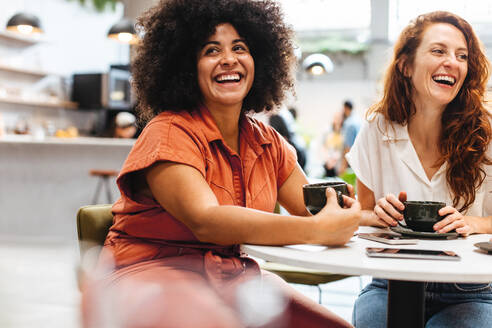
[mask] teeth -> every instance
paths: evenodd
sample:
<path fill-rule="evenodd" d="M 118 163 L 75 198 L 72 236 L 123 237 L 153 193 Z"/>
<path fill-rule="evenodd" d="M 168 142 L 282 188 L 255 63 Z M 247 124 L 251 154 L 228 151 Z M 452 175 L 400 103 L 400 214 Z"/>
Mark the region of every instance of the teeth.
<path fill-rule="evenodd" d="M 218 77 L 217 76 L 217 81 L 221 82 L 226 81 L 235 81 L 240 80 L 240 78 L 239 74 L 228 74 L 226 75 L 222 75 Z"/>
<path fill-rule="evenodd" d="M 455 83 L 455 79 L 453 77 L 449 76 L 441 75 L 437 75 L 439 76 L 434 76 L 433 79 L 434 81 L 443 83 L 447 84 L 452 85 Z"/>

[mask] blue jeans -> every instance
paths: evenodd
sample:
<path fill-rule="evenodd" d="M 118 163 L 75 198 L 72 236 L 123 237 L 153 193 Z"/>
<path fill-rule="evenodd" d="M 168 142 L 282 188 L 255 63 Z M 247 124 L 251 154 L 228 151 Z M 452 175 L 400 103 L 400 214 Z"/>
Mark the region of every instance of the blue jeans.
<path fill-rule="evenodd" d="M 426 328 L 468 328 L 486 328 L 491 327 L 492 319 L 492 283 L 469 284 L 453 283 L 431 283 L 429 282 L 425 284 L 425 314 Z M 386 328 L 387 296 L 387 280 L 378 279 L 374 279 L 371 283 L 362 290 L 354 305 L 353 316 L 352 320 L 355 327 L 360 328 Z"/>

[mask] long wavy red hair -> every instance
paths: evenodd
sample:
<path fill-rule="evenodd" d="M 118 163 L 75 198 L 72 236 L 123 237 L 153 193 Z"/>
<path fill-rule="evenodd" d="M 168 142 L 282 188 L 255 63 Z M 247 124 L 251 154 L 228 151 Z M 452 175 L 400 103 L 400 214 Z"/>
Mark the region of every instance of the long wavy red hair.
<path fill-rule="evenodd" d="M 490 121 L 492 115 L 484 106 L 484 98 L 490 70 L 490 64 L 482 50 L 482 46 L 469 23 L 457 15 L 442 11 L 436 11 L 426 14 L 420 15 L 407 26 L 401 33 L 394 47 L 393 58 L 386 72 L 384 79 L 384 90 L 381 100 L 371 107 L 367 114 L 369 118 L 374 113 L 380 113 L 389 121 L 404 125 L 408 123 L 410 118 L 415 112 L 415 107 L 412 101 L 413 86 L 410 78 L 405 76 L 405 67 L 413 66 L 416 50 L 420 44 L 427 27 L 436 23 L 445 23 L 453 25 L 461 31 L 466 39 L 468 50 L 468 72 L 460 91 L 455 98 L 447 106 L 442 115 L 442 128 L 439 146 L 442 157 L 435 165 L 440 166 L 447 161 L 446 181 L 453 195 L 453 207 L 462 204 L 460 211 L 466 211 L 475 200 L 475 193 L 485 179 L 485 172 L 482 165 L 492 165 L 492 160 L 485 155 L 492 138 L 492 133 Z"/>

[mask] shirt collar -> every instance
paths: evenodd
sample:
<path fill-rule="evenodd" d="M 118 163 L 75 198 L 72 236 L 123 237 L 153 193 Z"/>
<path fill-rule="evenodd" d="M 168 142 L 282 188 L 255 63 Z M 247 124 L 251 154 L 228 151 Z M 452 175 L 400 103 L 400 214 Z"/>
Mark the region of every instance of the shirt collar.
<path fill-rule="evenodd" d="M 412 171 L 428 186 L 431 187 L 431 182 L 426 175 L 421 163 L 410 139 L 408 132 L 408 125 L 402 125 L 397 123 L 387 122 L 381 114 L 378 120 L 378 127 L 382 132 L 382 140 L 387 142 L 406 141 L 408 142 L 396 143 L 396 154 L 408 167 Z M 433 176 L 432 179 L 436 178 L 447 168 L 447 163 L 444 163 Z"/>
<path fill-rule="evenodd" d="M 240 128 L 241 140 L 246 141 L 256 154 L 256 155 L 260 155 L 263 151 L 263 146 L 273 143 L 265 136 L 257 121 L 246 115 L 242 113 L 240 120 L 239 126 Z"/>
<path fill-rule="evenodd" d="M 218 127 L 209 110 L 204 105 L 200 105 L 199 109 L 198 109 L 197 113 L 200 117 L 203 123 L 204 123 L 201 128 L 202 129 L 207 140 L 210 143 L 216 140 L 223 140 L 223 138 Z M 196 115 L 195 112 L 191 115 Z"/>
<path fill-rule="evenodd" d="M 246 141 L 258 156 L 264 151 L 262 145 L 271 144 L 271 141 L 264 135 L 259 127 L 257 122 L 243 113 L 242 113 L 239 121 L 240 139 Z M 204 124 L 203 123 L 202 129 L 209 143 L 219 140 L 225 144 L 225 142 L 216 123 L 207 107 L 204 105 L 200 105 L 198 112 Z"/>
<path fill-rule="evenodd" d="M 396 141 L 409 140 L 408 125 L 402 125 L 397 123 L 387 122 L 381 115 L 380 118 L 377 123 L 378 123 L 378 127 L 382 132 L 382 141 Z"/>

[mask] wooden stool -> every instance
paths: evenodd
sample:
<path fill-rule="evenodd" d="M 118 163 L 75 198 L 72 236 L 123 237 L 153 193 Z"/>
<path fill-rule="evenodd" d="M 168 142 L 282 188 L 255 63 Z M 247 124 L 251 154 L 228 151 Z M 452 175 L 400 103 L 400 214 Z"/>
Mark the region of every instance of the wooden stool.
<path fill-rule="evenodd" d="M 90 170 L 89 174 L 92 176 L 99 177 L 98 183 L 94 194 L 92 203 L 97 205 L 97 203 L 101 189 L 105 187 L 106 189 L 107 199 L 108 203 L 112 203 L 111 191 L 109 183 L 109 178 L 112 177 L 117 176 L 119 172 L 114 170 L 102 170 L 92 169 L 94 170 Z"/>

